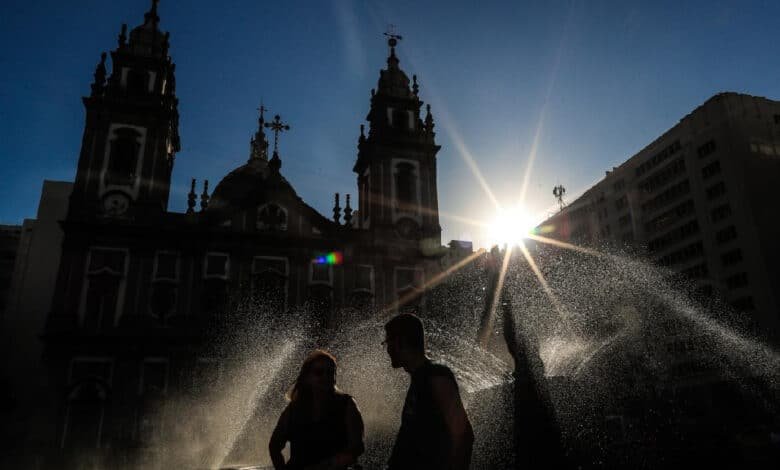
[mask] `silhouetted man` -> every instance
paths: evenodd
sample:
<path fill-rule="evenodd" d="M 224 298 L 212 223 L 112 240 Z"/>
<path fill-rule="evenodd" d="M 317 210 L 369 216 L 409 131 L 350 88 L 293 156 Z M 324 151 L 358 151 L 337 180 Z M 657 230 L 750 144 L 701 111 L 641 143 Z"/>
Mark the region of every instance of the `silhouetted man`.
<path fill-rule="evenodd" d="M 404 405 L 401 426 L 388 465 L 388 470 L 441 469 L 456 470 L 467 469 L 470 463 L 473 440 L 473 431 L 460 397 L 457 383 L 451 370 L 445 366 L 432 363 L 425 355 L 425 346 L 423 326 L 419 318 L 410 314 L 399 314 L 385 325 L 386 337 L 385 342 L 392 367 L 397 368 L 402 367 L 411 375 L 411 381 Z"/>

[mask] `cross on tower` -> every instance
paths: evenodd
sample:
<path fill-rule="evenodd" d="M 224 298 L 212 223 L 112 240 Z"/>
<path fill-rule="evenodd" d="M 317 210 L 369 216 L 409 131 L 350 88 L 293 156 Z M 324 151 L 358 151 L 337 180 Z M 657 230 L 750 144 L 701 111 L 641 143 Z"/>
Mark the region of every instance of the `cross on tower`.
<path fill-rule="evenodd" d="M 261 100 L 261 104 L 259 108 L 255 108 L 259 111 L 260 114 L 259 117 L 260 122 L 263 123 L 264 123 L 264 112 L 268 110 L 264 105 L 262 101 Z"/>
<path fill-rule="evenodd" d="M 388 24 L 387 31 L 383 34 L 388 37 L 388 43 L 391 48 L 395 47 L 397 45 L 397 41 L 404 38 L 400 35 L 395 34 L 395 25 L 391 24 Z"/>
<path fill-rule="evenodd" d="M 274 156 L 277 156 L 278 144 L 278 136 L 280 132 L 290 130 L 290 126 L 286 124 L 282 123 L 281 119 L 279 115 L 275 115 L 274 120 L 269 123 L 265 123 L 264 126 L 271 129 L 274 133 L 274 150 L 273 152 Z M 261 104 L 261 108 L 265 109 L 264 108 Z"/>

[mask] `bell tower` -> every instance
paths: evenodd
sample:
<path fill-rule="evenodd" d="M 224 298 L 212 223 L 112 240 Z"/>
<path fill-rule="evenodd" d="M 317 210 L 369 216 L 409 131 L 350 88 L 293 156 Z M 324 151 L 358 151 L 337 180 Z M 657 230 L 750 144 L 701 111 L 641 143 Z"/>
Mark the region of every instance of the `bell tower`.
<path fill-rule="evenodd" d="M 160 19 L 157 12 L 158 0 L 152 0 L 151 8 L 144 16 L 144 23 L 131 30 L 128 37 L 126 24 L 122 26 L 117 48 L 111 52 L 111 73 L 107 71 L 105 52 L 96 68 L 90 95 L 83 98 L 86 111 L 86 120 L 76 177 L 69 210 L 68 218 L 112 217 L 133 219 L 152 217 L 167 210 L 174 158 L 180 147 L 178 128 L 178 100 L 175 94 L 175 65 L 169 56 L 169 34 L 159 30 Z"/>
<path fill-rule="evenodd" d="M 435 142 L 434 124 L 429 104 L 424 120 L 419 117 L 423 103 L 419 98 L 419 88 L 415 74 L 410 88 L 410 79 L 400 68 L 395 49 L 401 37 L 387 32 L 390 51 L 386 69 L 381 70 L 377 89 L 371 91 L 370 110 L 366 119 L 370 123 L 367 137 L 362 125 L 358 146 L 358 156 L 353 171 L 357 173 L 359 197 L 358 226 L 372 232 L 377 240 L 415 242 L 425 251 L 439 248 L 441 244 L 441 228 L 439 224 L 437 182 L 436 155 L 440 148 Z"/>

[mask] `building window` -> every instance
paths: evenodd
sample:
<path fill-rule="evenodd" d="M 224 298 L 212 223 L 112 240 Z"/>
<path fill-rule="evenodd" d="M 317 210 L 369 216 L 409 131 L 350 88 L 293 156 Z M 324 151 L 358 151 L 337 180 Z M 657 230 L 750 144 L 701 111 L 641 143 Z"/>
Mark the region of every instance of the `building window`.
<path fill-rule="evenodd" d="M 726 284 L 729 290 L 731 290 L 747 286 L 748 284 L 748 280 L 747 273 L 742 272 L 731 276 L 725 279 Z"/>
<path fill-rule="evenodd" d="M 702 168 L 702 176 L 705 180 L 710 178 L 716 175 L 721 173 L 721 169 L 720 162 L 716 160 Z"/>
<path fill-rule="evenodd" d="M 393 107 L 388 107 L 387 110 L 387 120 L 388 126 L 392 127 L 394 124 L 395 111 Z"/>
<path fill-rule="evenodd" d="M 717 198 L 721 196 L 726 193 L 726 188 L 725 183 L 721 181 L 721 182 L 711 186 L 706 189 L 706 193 L 708 200 L 712 200 Z"/>
<path fill-rule="evenodd" d="M 364 291 L 373 292 L 374 288 L 374 277 L 373 266 L 369 265 L 356 265 L 355 268 L 355 290 L 360 290 Z"/>
<path fill-rule="evenodd" d="M 205 258 L 204 275 L 205 278 L 214 278 L 227 279 L 229 271 L 229 255 L 224 253 L 208 253 Z"/>
<path fill-rule="evenodd" d="M 686 168 L 684 159 L 682 157 L 677 159 L 668 165 L 657 171 L 643 180 L 637 185 L 639 189 L 646 193 L 650 193 L 667 184 L 677 176 L 685 172 Z"/>
<path fill-rule="evenodd" d="M 71 361 L 68 380 L 69 388 L 64 419 L 63 432 L 61 440 L 61 447 L 68 449 L 92 449 L 101 447 L 101 443 L 105 406 L 111 382 L 113 370 L 113 364 L 111 360 L 106 358 L 78 358 Z"/>
<path fill-rule="evenodd" d="M 82 309 L 84 327 L 91 329 L 104 329 L 114 325 L 119 316 L 120 305 L 125 278 L 126 251 L 121 249 L 101 248 L 94 248 L 89 251 L 85 285 L 86 291 L 83 301 Z"/>
<path fill-rule="evenodd" d="M 128 93 L 136 95 L 141 95 L 146 94 L 147 90 L 147 73 L 143 71 L 130 68 L 127 72 L 127 89 Z"/>
<path fill-rule="evenodd" d="M 644 212 L 651 212 L 663 207 L 689 193 L 690 191 L 690 184 L 688 180 L 686 180 L 673 185 L 664 191 L 641 205 L 641 207 Z"/>
<path fill-rule="evenodd" d="M 716 239 L 719 244 L 723 244 L 733 240 L 737 237 L 737 232 L 735 226 L 730 226 L 717 232 L 716 233 Z"/>
<path fill-rule="evenodd" d="M 680 204 L 652 219 L 647 223 L 645 225 L 645 230 L 649 233 L 651 233 L 669 226 L 675 223 L 687 215 L 693 214 L 695 207 L 692 200 L 688 200 Z"/>
<path fill-rule="evenodd" d="M 417 202 L 417 177 L 415 173 L 415 167 L 410 163 L 399 163 L 396 167 L 395 177 L 396 189 L 396 195 L 399 210 L 404 210 L 415 209 Z"/>
<path fill-rule="evenodd" d="M 110 143 L 109 157 L 104 181 L 106 186 L 134 186 L 136 179 L 136 174 L 139 155 L 141 147 L 140 140 L 141 135 L 137 130 L 126 127 L 115 129 L 113 138 Z"/>
<path fill-rule="evenodd" d="M 648 250 L 650 253 L 664 249 L 666 247 L 686 239 L 695 234 L 699 233 L 699 226 L 697 221 L 693 220 L 659 237 L 652 240 L 648 243 Z"/>
<path fill-rule="evenodd" d="M 616 200 L 615 202 L 615 206 L 617 210 L 621 210 L 627 206 L 627 198 L 624 194 L 623 196 Z"/>
<path fill-rule="evenodd" d="M 257 230 L 264 231 L 286 231 L 288 227 L 288 218 L 286 209 L 276 204 L 266 204 L 258 210 L 256 225 Z"/>
<path fill-rule="evenodd" d="M 713 153 L 716 149 L 716 145 L 714 140 L 711 140 L 698 147 L 697 154 L 699 158 L 703 158 Z"/>
<path fill-rule="evenodd" d="M 732 214 L 732 211 L 729 204 L 724 204 L 717 207 L 711 211 L 711 219 L 713 222 L 717 222 L 726 218 Z"/>
<path fill-rule="evenodd" d="M 657 263 L 662 266 L 671 266 L 683 263 L 693 259 L 701 257 L 704 251 L 703 244 L 700 240 L 684 247 L 658 259 Z"/>
<path fill-rule="evenodd" d="M 621 180 L 619 180 L 613 184 L 613 191 L 617 192 L 623 190 L 625 187 L 625 182 L 622 178 Z"/>
<path fill-rule="evenodd" d="M 172 252 L 161 251 L 156 253 L 155 258 L 154 272 L 150 298 L 150 310 L 153 316 L 162 319 L 170 316 L 174 313 L 177 297 L 178 290 L 179 266 L 179 258 L 178 253 Z"/>
<path fill-rule="evenodd" d="M 228 299 L 228 287 L 227 283 L 229 276 L 230 262 L 229 255 L 222 253 L 209 253 L 205 256 L 204 271 L 204 279 L 202 295 L 202 305 L 204 312 L 210 314 L 214 313 L 225 305 Z"/>
<path fill-rule="evenodd" d="M 272 311 L 280 312 L 284 310 L 286 306 L 288 278 L 288 262 L 286 258 L 274 257 L 261 257 L 253 258 L 252 269 L 252 293 L 255 298 Z"/>
<path fill-rule="evenodd" d="M 640 165 L 636 170 L 636 176 L 638 177 L 657 166 L 682 149 L 681 143 L 677 139 L 676 141 L 664 148 Z"/>
<path fill-rule="evenodd" d="M 740 249 L 735 249 L 724 253 L 721 256 L 721 261 L 724 266 L 731 266 L 738 263 L 743 260 L 742 254 Z"/>

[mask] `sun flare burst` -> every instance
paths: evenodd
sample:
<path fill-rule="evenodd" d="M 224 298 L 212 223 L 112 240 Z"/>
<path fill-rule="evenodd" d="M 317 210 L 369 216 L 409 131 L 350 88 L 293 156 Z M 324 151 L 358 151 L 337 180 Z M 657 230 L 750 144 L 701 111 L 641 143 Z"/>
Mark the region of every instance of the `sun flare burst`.
<path fill-rule="evenodd" d="M 496 245 L 503 246 L 507 245 L 512 246 L 521 244 L 524 239 L 534 234 L 534 230 L 537 225 L 534 218 L 530 215 L 526 209 L 521 206 L 517 206 L 512 208 L 500 209 L 491 222 L 487 224 L 485 231 L 485 236 L 490 246 Z"/>

